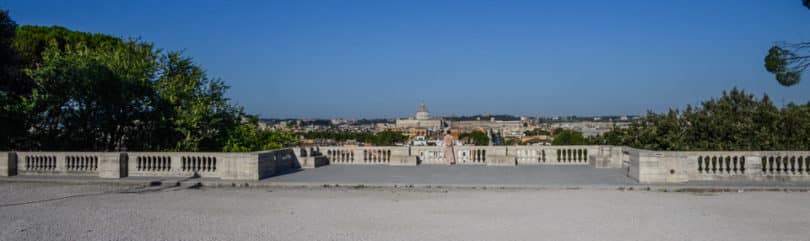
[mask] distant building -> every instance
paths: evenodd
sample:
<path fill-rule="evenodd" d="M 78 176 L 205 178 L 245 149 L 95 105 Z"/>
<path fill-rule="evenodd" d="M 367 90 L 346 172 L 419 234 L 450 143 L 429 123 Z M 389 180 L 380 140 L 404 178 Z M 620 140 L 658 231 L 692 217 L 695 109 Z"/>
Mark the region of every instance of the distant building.
<path fill-rule="evenodd" d="M 395 123 L 395 127 L 401 129 L 405 130 L 410 129 L 425 129 L 429 132 L 441 132 L 446 125 L 444 120 L 432 117 L 425 104 L 421 103 L 418 108 L 414 118 L 402 119 L 397 119 Z"/>

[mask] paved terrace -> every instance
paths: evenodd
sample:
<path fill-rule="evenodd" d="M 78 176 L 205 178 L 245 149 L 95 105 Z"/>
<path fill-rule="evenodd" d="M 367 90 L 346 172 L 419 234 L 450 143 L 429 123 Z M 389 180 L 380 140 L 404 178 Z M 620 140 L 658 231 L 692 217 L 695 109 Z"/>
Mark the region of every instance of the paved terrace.
<path fill-rule="evenodd" d="M 678 190 L 696 188 L 702 190 L 725 189 L 735 191 L 739 189 L 762 190 L 785 189 L 810 191 L 810 182 L 776 180 L 766 181 L 736 180 L 716 181 L 691 181 L 684 183 L 656 184 L 642 184 L 628 177 L 626 168 L 593 168 L 586 166 L 533 166 L 509 167 L 487 166 L 443 166 L 435 165 L 413 166 L 374 166 L 352 165 L 331 165 L 312 169 L 302 169 L 290 171 L 256 181 L 246 180 L 223 180 L 216 178 L 170 177 L 127 177 L 119 179 L 102 179 L 90 176 L 38 176 L 34 175 L 9 177 L 0 177 L 0 182 L 35 182 L 77 184 L 100 183 L 126 185 L 171 186 L 178 184 L 185 186 L 201 185 L 206 186 L 299 187 L 333 187 L 337 186 L 354 187 L 361 185 L 368 187 L 412 187 L 480 188 L 485 187 L 502 188 L 601 189 L 615 189 L 632 188 L 643 189 L 649 187 L 659 189 Z"/>
<path fill-rule="evenodd" d="M 0 240 L 618 240 L 808 240 L 810 213 L 810 195 L 806 192 L 746 192 L 698 193 L 602 190 L 570 190 L 560 189 L 523 191 L 513 190 L 361 189 L 208 188 L 170 187 L 135 188 L 116 185 L 78 185 L 0 182 L 0 192 L 14 195 L 0 195 Z"/>
<path fill-rule="evenodd" d="M 531 166 L 511 167 L 485 166 L 452 166 L 430 165 L 401 167 L 397 166 L 347 166 L 333 165 L 284 174 L 261 180 L 260 182 L 336 184 L 399 184 L 432 185 L 507 186 L 617 186 L 637 184 L 635 180 L 630 179 L 626 174 L 626 169 L 614 168 L 597 169 L 586 166 Z"/>

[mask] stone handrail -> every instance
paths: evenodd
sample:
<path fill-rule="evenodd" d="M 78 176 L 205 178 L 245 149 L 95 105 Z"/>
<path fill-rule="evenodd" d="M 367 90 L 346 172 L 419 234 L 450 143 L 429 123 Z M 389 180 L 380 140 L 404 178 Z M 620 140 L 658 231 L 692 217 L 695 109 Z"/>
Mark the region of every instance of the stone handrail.
<path fill-rule="evenodd" d="M 123 152 L 119 153 L 111 152 L 0 152 L 0 176 L 29 175 L 88 176 L 95 176 L 105 178 L 120 178 L 129 176 L 140 177 L 180 177 L 193 176 L 217 178 L 228 180 L 256 180 L 283 172 L 289 169 L 301 168 L 298 158 L 291 149 L 281 149 L 268 151 L 245 153 L 191 152 Z"/>
<path fill-rule="evenodd" d="M 624 148 L 629 157 L 629 176 L 643 183 L 674 183 L 690 181 L 719 181 L 724 180 L 731 181 L 736 180 L 759 181 L 767 180 L 780 181 L 810 181 L 810 151 L 651 151 L 628 148 Z"/>
<path fill-rule="evenodd" d="M 451 152 L 457 164 L 464 165 L 592 165 L 596 167 L 621 167 L 622 163 L 620 148 L 611 146 L 453 146 Z M 451 160 L 446 160 L 445 148 L 438 146 L 391 146 L 369 147 L 326 146 L 313 148 L 328 159 L 331 164 L 344 165 L 442 165 L 449 164 Z"/>
<path fill-rule="evenodd" d="M 394 146 L 352 147 L 322 146 L 320 147 L 296 148 L 244 153 L 184 152 L 0 152 L 0 176 L 29 175 L 93 176 L 105 178 L 138 177 L 173 177 L 196 176 L 231 180 L 257 180 L 300 168 L 311 168 L 327 164 L 340 165 L 447 165 L 444 148 L 436 146 Z M 580 146 L 454 146 L 452 152 L 458 165 L 512 166 L 533 165 L 577 165 L 598 168 L 624 168 L 628 176 L 642 183 L 677 183 L 691 181 L 767 181 L 810 181 L 810 151 L 652 151 L 619 146 L 584 145 Z"/>

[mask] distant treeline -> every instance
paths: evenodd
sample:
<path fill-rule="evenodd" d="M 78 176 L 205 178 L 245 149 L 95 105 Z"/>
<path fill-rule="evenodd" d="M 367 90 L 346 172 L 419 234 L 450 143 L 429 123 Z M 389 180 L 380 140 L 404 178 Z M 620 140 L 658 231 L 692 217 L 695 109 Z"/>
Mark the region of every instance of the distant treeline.
<path fill-rule="evenodd" d="M 286 122 L 290 125 L 297 125 L 300 123 L 301 126 L 318 126 L 327 127 L 334 126 L 331 120 L 327 119 L 295 119 L 291 118 L 285 119 L 276 119 L 263 118 L 261 121 L 272 124 L 277 124 L 282 122 Z M 395 122 L 391 119 L 360 119 L 358 120 L 353 120 L 346 122 L 352 125 L 364 125 L 381 123 L 385 123 L 390 124 Z"/>
<path fill-rule="evenodd" d="M 511 115 L 501 114 L 497 114 L 499 115 L 485 115 L 463 116 L 456 116 L 444 117 L 445 120 L 454 121 L 458 121 L 483 120 L 488 121 L 492 118 L 495 118 L 495 120 L 506 121 L 511 121 L 520 120 L 520 117 L 515 116 Z"/>
<path fill-rule="evenodd" d="M 810 103 L 799 105 L 791 103 L 781 108 L 775 106 L 766 94 L 760 99 L 735 88 L 728 93 L 724 92 L 720 98 L 705 101 L 698 107 L 689 106 L 684 110 L 673 109 L 666 113 L 660 114 L 649 112 L 645 118 L 632 124 L 627 128 L 617 128 L 589 141 L 593 144 L 623 145 L 652 150 L 716 151 L 757 150 L 810 150 Z"/>
<path fill-rule="evenodd" d="M 388 146 L 400 143 L 404 143 L 407 141 L 407 137 L 400 132 L 386 130 L 375 134 L 374 133 L 356 132 L 330 131 L 316 131 L 301 133 L 299 133 L 308 139 L 329 139 L 341 142 L 349 140 L 354 140 L 360 142 L 369 143 L 380 146 Z"/>

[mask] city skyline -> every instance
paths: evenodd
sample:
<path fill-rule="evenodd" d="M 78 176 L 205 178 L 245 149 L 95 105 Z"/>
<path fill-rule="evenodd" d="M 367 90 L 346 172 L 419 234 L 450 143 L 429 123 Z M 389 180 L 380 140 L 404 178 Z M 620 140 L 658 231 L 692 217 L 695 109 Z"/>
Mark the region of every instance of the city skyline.
<path fill-rule="evenodd" d="M 658 2 L 638 1 L 616 2 L 514 2 L 507 4 L 477 1 L 453 2 L 300 2 L 226 3 L 215 1 L 201 1 L 196 3 L 145 1 L 110 4 L 103 1 L 61 2 L 0 1 L 0 7 L 8 8 L 17 22 L 23 25 L 58 25 L 77 30 L 146 40 L 165 50 L 183 50 L 206 68 L 209 76 L 222 79 L 232 87 L 227 95 L 248 112 L 266 118 L 394 118 L 408 116 L 419 101 L 429 102 L 436 115 L 473 115 L 487 112 L 531 116 L 640 115 L 649 110 L 660 112 L 719 97 L 721 92 L 737 87 L 758 96 L 768 94 L 777 106 L 791 102 L 806 103 L 810 98 L 810 85 L 806 81 L 789 88 L 780 86 L 763 67 L 765 54 L 772 44 L 781 41 L 794 42 L 810 38 L 804 27 L 810 16 L 805 9 L 795 7 L 795 1 L 710 1 Z M 41 8 L 42 3 L 53 7 Z"/>

